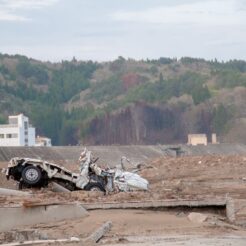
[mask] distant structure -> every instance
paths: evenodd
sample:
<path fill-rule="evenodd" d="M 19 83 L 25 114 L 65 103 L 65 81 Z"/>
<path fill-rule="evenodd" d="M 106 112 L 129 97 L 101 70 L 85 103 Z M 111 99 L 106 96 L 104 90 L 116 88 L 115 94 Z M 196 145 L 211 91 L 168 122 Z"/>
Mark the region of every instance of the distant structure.
<path fill-rule="evenodd" d="M 205 145 L 205 147 L 208 143 L 208 139 L 206 134 L 189 134 L 188 137 L 188 143 L 186 144 L 195 146 L 198 145 Z M 213 144 L 217 144 L 218 142 L 217 143 L 217 138 L 216 133 L 213 133 L 211 136 L 211 143 Z"/>
<path fill-rule="evenodd" d="M 51 141 L 51 139 L 46 137 L 37 136 L 35 144 L 35 146 L 45 146 L 49 147 L 52 146 Z"/>
<path fill-rule="evenodd" d="M 211 140 L 213 145 L 214 144 L 218 144 L 217 140 L 217 136 L 216 133 L 212 133 Z"/>
<path fill-rule="evenodd" d="M 10 116 L 8 118 L 8 124 L 0 125 L 0 146 L 34 146 L 35 144 L 35 128 L 34 128 L 29 124 L 29 120 L 28 117 L 27 117 L 22 114 L 18 114 L 20 115 Z"/>
<path fill-rule="evenodd" d="M 207 145 L 207 143 L 208 143 L 206 134 L 189 134 L 188 137 L 188 145 Z"/>

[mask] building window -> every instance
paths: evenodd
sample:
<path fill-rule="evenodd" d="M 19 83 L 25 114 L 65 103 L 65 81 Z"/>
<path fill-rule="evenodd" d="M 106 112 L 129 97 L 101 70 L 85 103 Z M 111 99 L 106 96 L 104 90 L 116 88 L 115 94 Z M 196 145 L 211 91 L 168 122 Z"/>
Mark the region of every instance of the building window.
<path fill-rule="evenodd" d="M 4 134 L 0 134 L 0 139 L 3 139 L 4 138 Z"/>
<path fill-rule="evenodd" d="M 18 134 L 16 133 L 12 133 L 14 134 L 6 134 L 6 138 L 18 138 Z"/>
<path fill-rule="evenodd" d="M 28 135 L 28 131 L 26 131 L 25 130 L 24 135 Z"/>
<path fill-rule="evenodd" d="M 24 129 L 27 130 L 28 130 L 28 122 L 26 120 L 24 123 Z"/>

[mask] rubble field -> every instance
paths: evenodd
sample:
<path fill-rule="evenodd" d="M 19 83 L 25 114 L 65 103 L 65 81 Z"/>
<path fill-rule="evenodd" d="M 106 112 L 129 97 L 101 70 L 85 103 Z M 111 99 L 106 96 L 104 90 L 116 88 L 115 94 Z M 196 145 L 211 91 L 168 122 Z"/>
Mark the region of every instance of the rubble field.
<path fill-rule="evenodd" d="M 45 223 L 28 226 L 19 226 L 10 232 L 0 232 L 0 243 L 13 242 L 20 231 L 27 230 L 31 232 L 36 231 L 45 238 L 51 239 L 76 237 L 81 238 L 86 238 L 101 225 L 107 221 L 112 221 L 112 227 L 97 244 L 112 245 L 149 245 L 153 244 L 158 245 L 215 245 L 219 246 L 226 245 L 246 245 L 246 228 L 242 225 L 238 225 L 228 221 L 224 208 L 210 206 L 201 208 L 178 207 L 174 208 L 136 209 L 101 209 L 89 210 L 88 217 L 60 221 L 60 222 Z M 208 156 L 164 157 L 158 158 L 142 165 L 139 174 L 150 181 L 149 191 L 110 194 L 106 195 L 96 192 L 77 191 L 65 193 L 54 193 L 50 189 L 32 190 L 31 197 L 13 196 L 0 196 L 0 206 L 5 207 L 11 207 L 20 206 L 29 207 L 41 205 L 69 204 L 73 203 L 90 204 L 118 203 L 155 201 L 188 199 L 195 200 L 204 199 L 208 200 L 217 198 L 226 199 L 230 198 L 237 199 L 246 199 L 246 156 Z M 0 173 L 0 187 L 15 189 L 17 185 L 12 181 L 7 181 L 4 175 Z M 73 170 L 77 169 L 77 165 L 66 163 L 65 167 Z M 88 245 L 80 242 L 69 242 L 70 245 Z M 52 243 L 52 245 L 67 245 L 68 243 Z M 6 163 L 2 162 L 0 168 L 6 167 Z"/>

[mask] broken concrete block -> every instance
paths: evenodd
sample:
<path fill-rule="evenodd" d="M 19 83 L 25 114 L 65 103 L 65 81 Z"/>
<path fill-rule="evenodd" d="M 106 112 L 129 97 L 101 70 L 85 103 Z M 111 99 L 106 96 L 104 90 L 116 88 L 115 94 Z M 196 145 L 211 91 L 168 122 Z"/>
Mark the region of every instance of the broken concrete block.
<path fill-rule="evenodd" d="M 246 199 L 231 199 L 231 198 L 227 200 L 226 213 L 227 211 L 227 217 L 229 221 L 237 225 L 244 226 L 246 226 Z"/>
<path fill-rule="evenodd" d="M 67 219 L 75 219 L 84 217 L 88 215 L 88 212 L 81 205 L 77 204 L 70 204 L 66 205 L 57 205 L 29 207 L 28 208 L 20 207 L 0 207 L 0 231 L 5 231 L 10 230 L 19 226 L 27 225 L 31 225 L 41 223 L 46 223 L 60 221 Z"/>
<path fill-rule="evenodd" d="M 234 199 L 230 198 L 227 199 L 226 208 L 226 213 L 227 217 L 230 222 L 235 222 L 235 208 Z"/>
<path fill-rule="evenodd" d="M 108 221 L 105 223 L 99 228 L 94 232 L 87 238 L 83 241 L 88 242 L 96 243 L 108 232 L 109 232 L 112 226 L 112 222 L 110 221 Z"/>
<path fill-rule="evenodd" d="M 189 214 L 188 217 L 189 220 L 195 223 L 199 223 L 199 224 L 204 222 L 204 220 L 205 222 L 208 216 L 200 213 L 198 213 L 193 212 Z"/>
<path fill-rule="evenodd" d="M 50 189 L 54 192 L 71 192 L 71 191 L 62 186 L 55 182 L 52 182 L 52 189 Z"/>
<path fill-rule="evenodd" d="M 47 240 L 48 238 L 47 234 L 39 232 L 38 230 L 28 229 L 20 230 L 15 230 L 4 232 L 2 234 L 2 241 L 5 242 L 19 242 L 35 240 Z"/>
<path fill-rule="evenodd" d="M 0 188 L 0 195 L 9 196 L 30 196 L 31 194 L 32 193 L 21 191 L 10 189 Z"/>
<path fill-rule="evenodd" d="M 53 244 L 53 243 L 57 245 L 57 244 L 62 245 L 62 243 L 81 242 L 80 241 L 80 239 L 75 237 L 71 237 L 70 239 L 61 239 L 47 240 L 43 240 L 27 241 L 18 242 L 3 244 L 0 245 L 3 246 L 19 246 L 30 245 L 28 246 L 37 245 L 48 245 Z"/>

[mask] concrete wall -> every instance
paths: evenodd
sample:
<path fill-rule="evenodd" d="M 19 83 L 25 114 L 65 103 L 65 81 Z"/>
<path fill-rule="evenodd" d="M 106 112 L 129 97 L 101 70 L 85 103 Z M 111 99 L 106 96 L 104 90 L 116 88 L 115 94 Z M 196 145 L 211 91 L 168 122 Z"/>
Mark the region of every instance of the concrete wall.
<path fill-rule="evenodd" d="M 100 158 L 100 163 L 104 163 L 113 166 L 120 162 L 121 157 L 124 156 L 128 157 L 134 164 L 146 162 L 146 161 L 168 155 L 169 154 L 167 150 L 174 147 L 179 147 L 183 155 L 189 156 L 190 155 L 196 156 L 205 155 L 246 155 L 246 145 L 240 144 L 209 144 L 206 146 L 201 145 L 197 146 L 190 146 L 186 145 L 170 146 L 161 145 L 149 146 L 142 145 L 142 146 L 133 145 L 125 146 L 87 146 L 88 149 L 92 151 L 94 155 Z M 80 154 L 84 147 L 82 146 L 63 146 L 57 147 L 51 146 L 53 147 L 0 147 L 0 162 L 5 162 L 9 161 L 12 157 L 23 157 L 36 158 L 50 161 L 59 162 L 64 162 L 68 164 L 71 162 L 77 162 Z"/>
<path fill-rule="evenodd" d="M 7 127 L 2 126 L 4 127 L 0 127 L 0 134 L 2 134 L 5 136 L 2 138 L 0 138 L 0 146 L 20 146 L 20 128 L 18 127 L 11 127 L 5 126 Z M 11 134 L 11 138 L 7 137 L 10 135 L 8 134 Z"/>
<path fill-rule="evenodd" d="M 31 127 L 29 127 L 28 132 L 28 142 L 29 140 L 28 145 L 29 146 L 35 146 L 35 128 Z"/>

